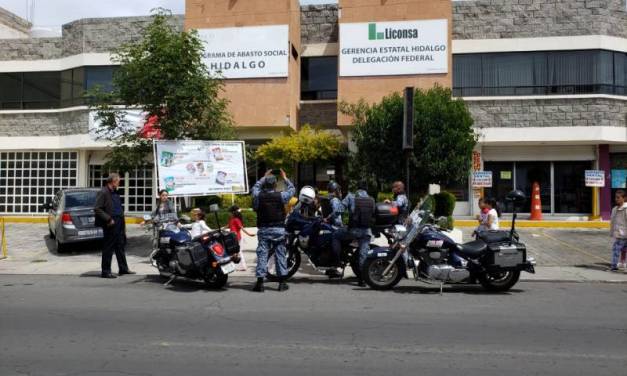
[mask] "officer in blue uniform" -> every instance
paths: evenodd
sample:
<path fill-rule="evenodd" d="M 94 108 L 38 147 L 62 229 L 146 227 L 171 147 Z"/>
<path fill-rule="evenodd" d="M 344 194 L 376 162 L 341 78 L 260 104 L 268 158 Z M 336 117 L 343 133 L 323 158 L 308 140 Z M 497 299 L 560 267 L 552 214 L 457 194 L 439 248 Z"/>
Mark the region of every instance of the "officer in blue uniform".
<path fill-rule="evenodd" d="M 332 244 L 332 249 L 334 261 L 339 265 L 341 252 L 341 242 L 351 237 L 343 223 L 342 215 L 346 208 L 342 202 L 341 186 L 337 182 L 331 181 L 328 185 L 328 198 L 331 210 L 325 221 L 332 225 L 334 229 Z M 338 278 L 342 275 L 335 269 L 330 269 L 325 273 L 331 278 Z"/>
<path fill-rule="evenodd" d="M 277 274 L 279 278 L 279 291 L 284 291 L 288 289 L 285 279 L 287 272 L 287 265 L 285 227 L 285 206 L 294 195 L 296 191 L 295 187 L 287 177 L 284 171 L 280 169 L 280 173 L 287 186 L 287 190 L 280 192 L 276 190 L 277 180 L 276 176 L 272 174 L 272 170 L 268 170 L 264 176 L 252 187 L 253 206 L 257 214 L 258 239 L 256 276 L 257 281 L 252 291 L 259 292 L 264 292 L 264 279 L 267 274 L 269 251 L 274 250 L 275 254 Z"/>
<path fill-rule="evenodd" d="M 367 182 L 363 181 L 358 183 L 357 190 L 354 194 L 350 193 L 346 196 L 342 202 L 344 206 L 348 209 L 349 215 L 349 232 L 352 237 L 358 240 L 359 244 L 359 267 L 363 268 L 369 250 L 369 246 L 372 235 L 371 227 L 375 209 L 375 200 L 367 194 Z M 365 283 L 361 277 L 358 282 L 359 286 L 364 287 Z"/>

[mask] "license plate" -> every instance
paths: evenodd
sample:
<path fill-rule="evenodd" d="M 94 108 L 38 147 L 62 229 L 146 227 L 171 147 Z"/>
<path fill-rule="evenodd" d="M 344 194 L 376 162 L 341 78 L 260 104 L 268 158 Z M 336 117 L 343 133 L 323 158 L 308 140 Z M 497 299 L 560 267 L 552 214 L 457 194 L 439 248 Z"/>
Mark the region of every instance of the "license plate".
<path fill-rule="evenodd" d="M 234 272 L 235 270 L 235 265 L 233 262 L 229 262 L 229 263 L 221 265 L 221 269 L 224 274 L 228 274 Z"/>
<path fill-rule="evenodd" d="M 160 239 L 160 243 L 169 243 L 170 241 L 170 237 L 161 237 Z"/>
<path fill-rule="evenodd" d="M 90 230 L 79 230 L 78 233 L 79 236 L 97 236 L 101 235 L 101 230 L 99 229 L 94 229 Z"/>
<path fill-rule="evenodd" d="M 95 217 L 88 217 L 87 220 L 87 222 L 91 224 L 95 223 Z"/>

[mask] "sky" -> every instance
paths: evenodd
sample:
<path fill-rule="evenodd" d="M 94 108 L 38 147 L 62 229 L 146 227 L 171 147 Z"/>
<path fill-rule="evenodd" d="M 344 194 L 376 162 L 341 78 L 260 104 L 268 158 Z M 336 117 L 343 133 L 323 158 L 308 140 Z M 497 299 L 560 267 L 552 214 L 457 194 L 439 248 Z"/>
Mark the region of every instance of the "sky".
<path fill-rule="evenodd" d="M 184 14 L 185 0 L 0 0 L 0 6 L 28 20 L 28 4 L 34 2 L 36 7 L 32 21 L 34 25 L 47 27 L 56 26 L 82 18 L 90 18 L 143 15 L 150 14 L 150 10 L 157 7 L 169 8 L 174 14 Z M 337 3 L 337 0 L 301 0 L 301 4 Z"/>

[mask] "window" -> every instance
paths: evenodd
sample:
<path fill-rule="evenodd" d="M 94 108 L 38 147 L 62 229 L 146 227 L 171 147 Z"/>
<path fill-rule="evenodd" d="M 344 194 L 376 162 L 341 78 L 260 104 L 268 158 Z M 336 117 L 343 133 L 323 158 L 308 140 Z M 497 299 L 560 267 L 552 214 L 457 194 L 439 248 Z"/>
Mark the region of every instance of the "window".
<path fill-rule="evenodd" d="M 21 88 L 22 84 L 21 77 L 21 73 L 0 73 L 0 109 L 17 109 L 21 108 Z"/>
<path fill-rule="evenodd" d="M 301 100 L 313 100 L 336 99 L 337 95 L 338 63 L 337 55 L 328 57 L 306 57 L 301 58 Z"/>
<path fill-rule="evenodd" d="M 92 89 L 97 86 L 100 86 L 102 90 L 107 91 L 112 91 L 113 77 L 116 67 L 112 66 L 91 66 L 89 67 L 85 67 L 85 88 L 88 90 Z"/>
<path fill-rule="evenodd" d="M 153 171 L 152 167 L 145 168 L 132 171 L 121 177 L 119 192 L 126 212 L 135 213 L 146 213 L 152 211 L 155 200 L 155 196 L 153 193 L 153 181 L 152 177 Z M 89 183 L 90 187 L 100 187 L 104 185 L 108 172 L 103 170 L 103 165 L 89 165 Z"/>
<path fill-rule="evenodd" d="M 0 152 L 0 214 L 20 213 L 33 214 L 46 212 L 41 205 L 52 200 L 54 196 L 60 189 L 77 187 L 77 169 L 78 157 L 76 152 Z"/>
<path fill-rule="evenodd" d="M 22 94 L 23 108 L 27 109 L 46 108 L 55 108 L 60 106 L 60 79 L 61 77 L 59 72 L 28 72 L 23 74 L 23 87 Z"/>
<path fill-rule="evenodd" d="M 508 53 L 459 54 L 454 55 L 453 83 L 455 96 L 503 96 L 569 94 L 625 94 L 627 65 L 627 53 L 601 50 L 587 50 L 583 51 L 512 52 Z"/>
<path fill-rule="evenodd" d="M 68 192 L 65 196 L 65 208 L 88 207 L 94 207 L 95 205 L 97 193 L 96 191 L 81 191 L 79 192 Z"/>

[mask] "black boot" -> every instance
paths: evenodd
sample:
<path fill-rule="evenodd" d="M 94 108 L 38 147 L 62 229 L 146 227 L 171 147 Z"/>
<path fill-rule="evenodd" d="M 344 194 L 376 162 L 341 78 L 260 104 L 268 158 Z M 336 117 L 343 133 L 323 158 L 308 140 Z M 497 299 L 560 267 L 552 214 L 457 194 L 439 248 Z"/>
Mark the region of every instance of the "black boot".
<path fill-rule="evenodd" d="M 257 278 L 257 281 L 255 285 L 252 290 L 254 292 L 264 292 L 264 279 L 262 278 Z"/>
<path fill-rule="evenodd" d="M 279 279 L 279 282 L 278 291 L 283 292 L 281 291 L 286 291 L 290 288 L 289 287 L 285 281 L 285 278 L 283 277 Z"/>

